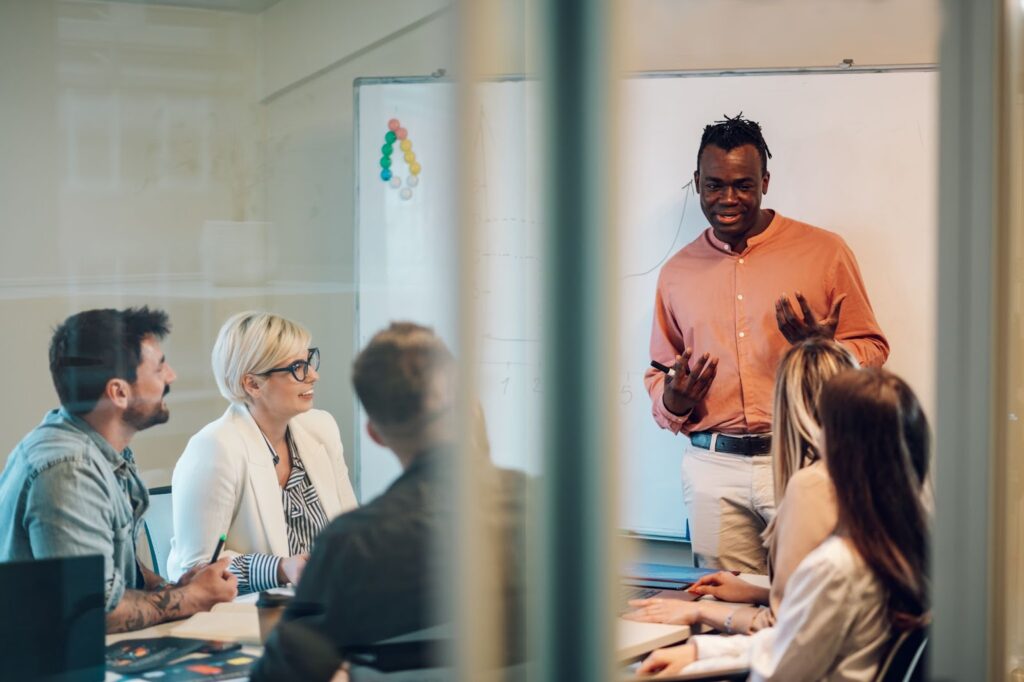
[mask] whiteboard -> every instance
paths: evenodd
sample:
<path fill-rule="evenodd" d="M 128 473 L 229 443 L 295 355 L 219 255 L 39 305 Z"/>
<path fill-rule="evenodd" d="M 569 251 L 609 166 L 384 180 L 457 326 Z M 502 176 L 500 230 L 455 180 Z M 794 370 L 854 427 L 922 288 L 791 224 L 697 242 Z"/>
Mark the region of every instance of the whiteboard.
<path fill-rule="evenodd" d="M 841 234 L 857 255 L 873 307 L 892 348 L 887 367 L 907 378 L 929 408 L 934 405 L 937 207 L 937 73 L 930 69 L 658 75 L 630 77 L 623 85 L 623 109 L 618 119 L 618 242 L 619 328 L 617 368 L 621 527 L 644 535 L 682 537 L 687 526 L 680 479 L 681 438 L 655 426 L 642 378 L 648 364 L 654 290 L 660 265 L 707 226 L 690 183 L 702 129 L 707 123 L 738 112 L 761 123 L 773 157 L 769 163 L 772 179 L 762 206 Z M 540 473 L 540 396 L 545 389 L 540 367 L 542 245 L 543 241 L 539 89 L 536 83 L 514 80 L 481 85 L 479 115 L 466 130 L 454 130 L 454 85 L 427 79 L 360 79 L 356 81 L 358 346 L 393 319 L 409 319 L 432 325 L 454 348 L 456 316 L 450 305 L 455 270 L 455 143 L 471 144 L 481 171 L 472 180 L 477 208 L 479 286 L 474 295 L 479 304 L 480 395 L 487 418 L 493 458 L 500 464 Z M 422 172 L 409 200 L 379 178 L 382 139 L 393 116 L 406 127 Z M 383 490 L 399 472 L 396 461 L 363 435 L 357 449 L 360 494 L 365 501 Z M 396 159 L 397 173 L 407 178 L 404 162 Z"/>

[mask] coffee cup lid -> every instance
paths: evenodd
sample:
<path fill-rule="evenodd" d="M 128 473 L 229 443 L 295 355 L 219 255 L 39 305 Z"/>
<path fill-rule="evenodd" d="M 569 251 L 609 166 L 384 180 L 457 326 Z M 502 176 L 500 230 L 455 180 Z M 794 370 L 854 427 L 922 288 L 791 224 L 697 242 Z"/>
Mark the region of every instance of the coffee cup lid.
<path fill-rule="evenodd" d="M 273 592 L 261 591 L 256 604 L 257 608 L 262 608 L 284 606 L 293 599 L 291 595 L 275 593 Z"/>

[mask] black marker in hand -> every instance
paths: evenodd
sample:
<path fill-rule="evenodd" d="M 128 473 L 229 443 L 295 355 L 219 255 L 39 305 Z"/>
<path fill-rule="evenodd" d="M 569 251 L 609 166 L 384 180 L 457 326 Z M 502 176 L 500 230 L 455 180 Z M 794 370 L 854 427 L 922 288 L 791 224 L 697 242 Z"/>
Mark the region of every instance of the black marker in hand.
<path fill-rule="evenodd" d="M 670 380 L 674 377 L 676 373 L 674 369 L 663 364 L 655 360 L 651 360 L 650 366 L 666 374 Z"/>
<path fill-rule="evenodd" d="M 226 534 L 221 534 L 217 544 L 210 561 L 211 564 L 216 562 L 218 560 L 220 552 L 221 552 L 226 541 Z"/>

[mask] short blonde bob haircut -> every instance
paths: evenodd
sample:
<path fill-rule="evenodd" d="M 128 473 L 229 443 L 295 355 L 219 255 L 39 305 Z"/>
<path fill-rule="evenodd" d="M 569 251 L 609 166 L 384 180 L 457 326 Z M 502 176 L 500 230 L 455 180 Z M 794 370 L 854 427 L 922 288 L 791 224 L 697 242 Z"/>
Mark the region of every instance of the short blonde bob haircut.
<path fill-rule="evenodd" d="M 274 368 L 296 354 L 304 353 L 309 346 L 311 336 L 308 330 L 297 323 L 267 312 L 247 311 L 235 315 L 228 319 L 221 328 L 213 348 L 211 360 L 214 376 L 221 394 L 232 403 L 245 403 L 251 401 L 242 384 L 246 375 L 262 373 Z"/>

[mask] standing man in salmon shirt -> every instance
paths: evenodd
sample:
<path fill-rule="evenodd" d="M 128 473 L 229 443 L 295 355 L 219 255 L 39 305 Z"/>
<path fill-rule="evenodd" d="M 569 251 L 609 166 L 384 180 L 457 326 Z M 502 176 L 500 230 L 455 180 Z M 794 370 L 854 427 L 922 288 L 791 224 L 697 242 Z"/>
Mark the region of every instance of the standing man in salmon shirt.
<path fill-rule="evenodd" d="M 650 350 L 652 359 L 674 368 L 670 374 L 648 369 L 645 379 L 657 425 L 683 436 L 682 479 L 694 555 L 697 565 L 764 574 L 768 571 L 761 534 L 775 513 L 770 445 L 775 371 L 789 345 L 814 336 L 833 338 L 849 349 L 864 366 L 882 366 L 888 355 L 889 345 L 876 321 L 854 255 L 840 236 L 760 207 L 770 179 L 767 163 L 771 156 L 758 123 L 739 116 L 706 126 L 699 148 L 694 183 L 710 227 L 672 257 L 661 270 L 658 280 Z"/>

